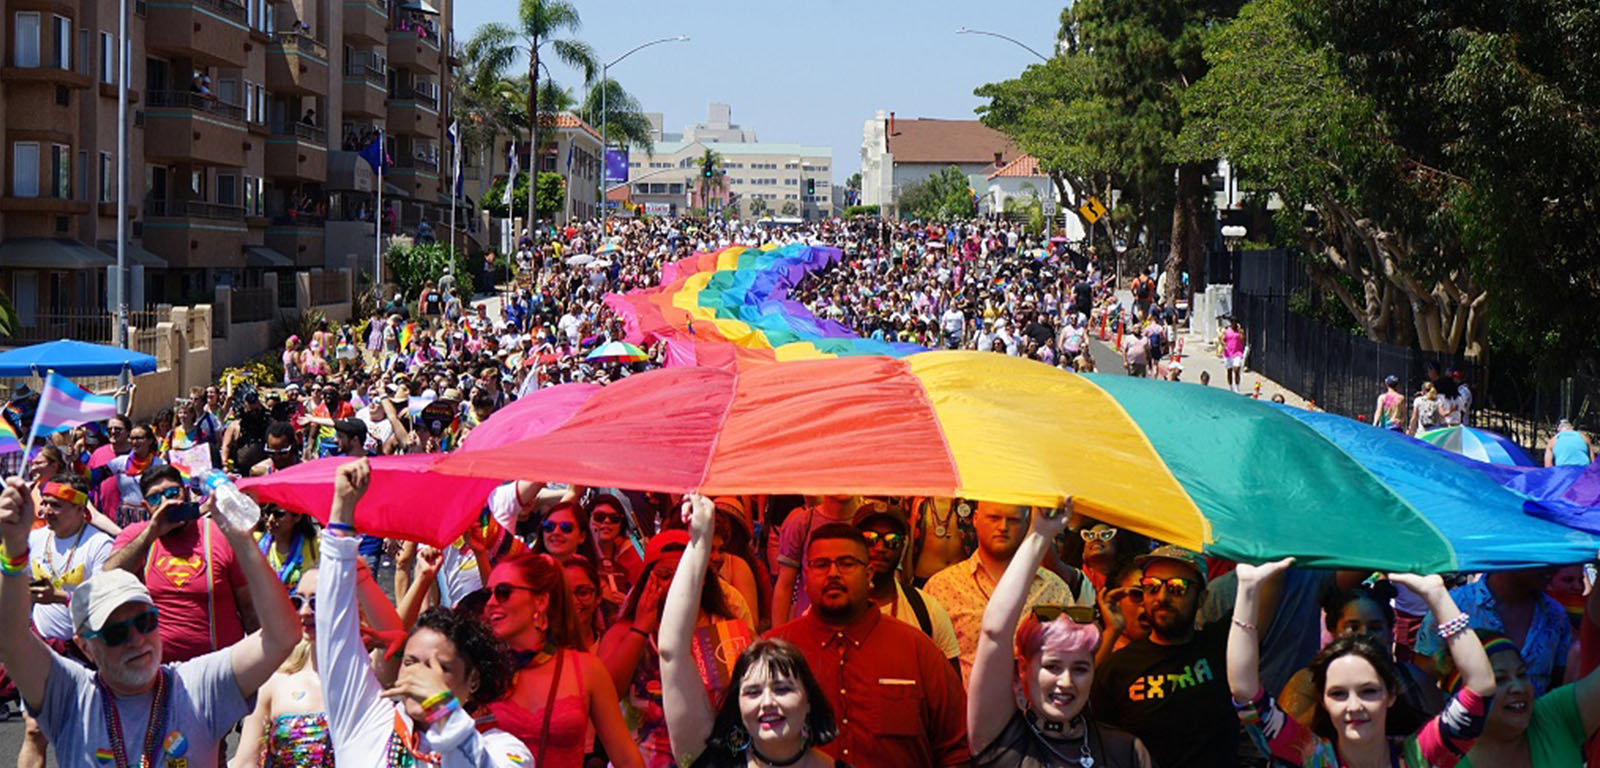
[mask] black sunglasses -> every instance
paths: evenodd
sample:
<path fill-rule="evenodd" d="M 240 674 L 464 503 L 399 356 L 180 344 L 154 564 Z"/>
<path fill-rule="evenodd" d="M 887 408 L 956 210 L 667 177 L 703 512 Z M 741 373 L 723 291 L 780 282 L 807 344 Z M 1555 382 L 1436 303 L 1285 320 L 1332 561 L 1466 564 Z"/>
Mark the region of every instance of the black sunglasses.
<path fill-rule="evenodd" d="M 499 602 L 505 602 L 509 600 L 514 591 L 521 590 L 537 593 L 539 591 L 530 587 L 501 582 L 488 590 L 491 598 Z"/>
<path fill-rule="evenodd" d="M 603 513 L 595 513 L 591 516 L 591 520 L 595 522 L 611 524 L 612 523 L 621 523 L 624 518 L 620 513 L 613 513 L 609 514 Z"/>
<path fill-rule="evenodd" d="M 290 593 L 289 599 L 293 608 L 297 611 L 301 610 L 304 605 L 309 605 L 312 611 L 316 611 L 316 598 L 314 595 L 309 597 L 296 593 Z"/>
<path fill-rule="evenodd" d="M 151 609 L 124 621 L 105 625 L 98 631 L 83 632 L 83 638 L 99 638 L 108 647 L 116 647 L 124 644 L 130 639 L 132 631 L 136 629 L 140 634 L 147 635 L 156 631 L 158 624 L 158 611 L 153 606 Z"/>

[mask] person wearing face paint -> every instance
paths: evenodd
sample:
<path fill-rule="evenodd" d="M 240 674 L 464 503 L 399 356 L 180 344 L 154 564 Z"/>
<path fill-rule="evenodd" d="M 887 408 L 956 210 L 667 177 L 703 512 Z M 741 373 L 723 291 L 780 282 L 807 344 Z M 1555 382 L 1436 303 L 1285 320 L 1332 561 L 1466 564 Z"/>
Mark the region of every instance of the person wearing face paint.
<path fill-rule="evenodd" d="M 817 528 L 809 541 L 805 585 L 812 605 L 802 617 L 772 629 L 767 636 L 794 643 L 811 663 L 839 723 L 840 736 L 823 749 L 837 759 L 868 766 L 950 766 L 970 763 L 965 720 L 965 698 L 960 678 L 934 643 L 916 628 L 884 616 L 870 599 L 869 549 L 860 531 L 850 524 L 833 523 Z"/>
<path fill-rule="evenodd" d="M 338 467 L 328 522 L 321 535 L 322 560 L 316 580 L 315 643 L 328 726 L 338 766 L 359 766 L 451 768 L 512 768 L 529 764 L 533 755 L 521 741 L 496 727 L 478 728 L 474 718 L 488 702 L 500 698 L 512 677 L 504 646 L 480 620 L 468 613 L 435 607 L 423 614 L 404 642 L 400 671 L 394 684 L 385 689 L 374 672 L 360 630 L 354 576 L 360 539 L 352 525 L 357 504 L 368 488 L 372 471 L 365 458 Z"/>
<path fill-rule="evenodd" d="M 960 646 L 948 614 L 938 600 L 905 583 L 901 568 L 906 558 L 909 525 L 899 508 L 865 504 L 857 511 L 856 524 L 869 544 L 869 568 L 871 572 L 871 598 L 885 614 L 919 628 L 939 647 L 955 668 L 959 670 Z"/>
<path fill-rule="evenodd" d="M 1313 676 L 1321 697 L 1313 728 L 1307 728 L 1288 716 L 1262 688 L 1259 675 L 1259 632 L 1256 626 L 1262 584 L 1291 565 L 1293 557 L 1258 566 L 1242 563 L 1237 568 L 1238 592 L 1227 644 L 1227 680 L 1238 716 L 1253 740 L 1278 760 L 1306 768 L 1451 768 L 1457 765 L 1484 730 L 1489 702 L 1497 690 L 1496 675 L 1477 635 L 1468 628 L 1468 617 L 1458 609 L 1439 576 L 1394 575 L 1389 578 L 1415 591 L 1427 601 L 1433 614 L 1444 622 L 1439 631 L 1462 682 L 1442 711 L 1411 736 L 1392 737 L 1387 734 L 1387 718 L 1396 698 L 1396 685 L 1387 652 L 1365 634 L 1347 634 L 1330 643 L 1313 662 Z"/>
<path fill-rule="evenodd" d="M 503 560 L 490 571 L 487 587 L 489 598 L 482 611 L 486 622 L 510 650 L 514 679 L 506 697 L 488 705 L 501 727 L 524 742 L 534 752 L 536 765 L 558 768 L 580 768 L 592 742 L 589 735 L 597 732 L 608 756 L 618 768 L 635 768 L 643 765 L 619 713 L 616 693 L 604 664 L 583 643 L 564 567 L 548 554 L 524 554 Z"/>
<path fill-rule="evenodd" d="M 1541 696 L 1535 696 L 1528 668 L 1517 645 L 1497 633 L 1479 631 L 1494 671 L 1498 691 L 1491 705 L 1483 735 L 1457 766 L 1556 768 L 1560 766 L 1577 766 L 1585 763 L 1584 746 L 1600 728 L 1600 669 L 1590 663 L 1586 674 L 1573 683 L 1556 688 Z M 1600 590 L 1590 589 L 1580 630 L 1588 658 L 1594 654 L 1592 648 L 1600 639 Z"/>
<path fill-rule="evenodd" d="M 1168 544 L 1134 560 L 1142 570 L 1139 586 L 1149 627 L 1148 635 L 1109 655 L 1096 669 L 1090 699 L 1097 718 L 1139 736 L 1158 765 L 1232 768 L 1237 765 L 1239 725 L 1228 705 L 1228 691 L 1224 674 L 1227 624 L 1218 622 L 1196 629 L 1196 616 L 1206 593 L 1206 564 L 1201 554 Z"/>
<path fill-rule="evenodd" d="M 706 585 L 713 546 L 715 503 L 701 496 L 690 495 L 683 505 L 689 540 L 670 585 L 663 610 L 660 643 L 662 704 L 676 765 L 692 768 L 741 768 L 845 766 L 819 749 L 838 734 L 832 711 L 799 649 L 781 640 L 758 640 L 741 651 L 731 673 L 731 683 L 720 697 L 709 697 L 696 660 L 697 598 Z"/>
<path fill-rule="evenodd" d="M 1338 591 L 1322 603 L 1327 633 L 1333 638 L 1362 633 L 1375 640 L 1380 647 L 1391 652 L 1394 647 L 1395 614 L 1391 604 L 1397 591 L 1386 579 Z M 1404 735 L 1416 732 L 1429 719 L 1442 709 L 1444 701 L 1434 680 L 1412 664 L 1394 662 L 1397 699 L 1386 720 L 1390 735 Z M 1305 726 L 1311 727 L 1320 704 L 1320 693 L 1315 686 L 1312 667 L 1308 666 L 1295 673 L 1283 687 L 1277 702 L 1289 715 Z"/>
<path fill-rule="evenodd" d="M 1029 582 L 1056 536 L 1064 530 L 1072 509 L 1070 497 L 1061 508 L 1032 515 L 1032 526 L 996 586 L 983 617 L 982 630 L 968 692 L 967 720 L 975 767 L 1042 768 L 1049 766 L 1102 766 L 1106 768 L 1149 768 L 1153 763 L 1141 741 L 1132 734 L 1091 720 L 1085 713 L 1095 673 L 1095 651 L 1102 638 L 1091 609 L 1075 606 L 1039 606 L 1023 617 Z M 1027 704 L 1019 708 L 1014 693 L 1020 682 Z"/>
<path fill-rule="evenodd" d="M 34 515 L 30 489 L 20 478 L 10 478 L 0 496 L 0 538 L 6 546 L 0 560 L 0 661 L 8 666 L 27 707 L 50 743 L 58 747 L 57 762 L 64 768 L 182 764 L 196 768 L 216 767 L 222 740 L 249 708 L 249 698 L 290 653 L 297 636 L 288 596 L 252 544 L 249 531 L 225 528 L 222 533 L 244 554 L 241 566 L 265 628 L 221 649 L 189 661 L 163 664 L 163 639 L 157 630 L 162 619 L 154 600 L 136 575 L 108 567 L 78 586 L 69 605 L 75 643 L 95 663 L 95 671 L 59 655 L 31 632 L 25 616 L 30 598 L 27 535 Z"/>
<path fill-rule="evenodd" d="M 313 568 L 306 570 L 290 592 L 290 600 L 297 613 L 301 638 L 287 659 L 257 692 L 255 709 L 242 722 L 238 746 L 229 768 L 334 768 L 334 755 L 315 652 L 317 571 Z M 399 616 L 362 562 L 358 564 L 357 598 L 372 627 L 362 626 L 374 639 L 405 635 Z M 380 649 L 374 660 L 392 664 L 389 680 L 397 669 L 398 658 L 388 663 Z"/>

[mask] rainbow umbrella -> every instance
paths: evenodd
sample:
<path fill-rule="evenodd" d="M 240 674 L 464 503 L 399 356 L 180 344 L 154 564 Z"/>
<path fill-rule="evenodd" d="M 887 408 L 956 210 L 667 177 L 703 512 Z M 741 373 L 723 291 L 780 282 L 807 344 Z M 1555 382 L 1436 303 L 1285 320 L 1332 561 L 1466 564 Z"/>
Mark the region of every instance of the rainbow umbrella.
<path fill-rule="evenodd" d="M 860 338 L 852 328 L 831 319 L 819 318 L 799 302 L 788 298 L 788 291 L 808 273 L 833 266 L 842 258 L 839 249 L 798 244 L 768 245 L 758 249 L 735 245 L 716 252 L 701 252 L 663 267 L 659 287 L 606 295 L 603 300 L 623 321 L 633 343 L 667 342 L 667 365 L 697 365 L 732 369 L 776 361 L 868 355 L 902 356 L 926 350 L 922 346 Z"/>
<path fill-rule="evenodd" d="M 1536 503 L 1404 436 L 1324 414 L 1294 413 L 1215 388 L 1121 376 L 1080 376 L 1032 361 L 989 353 L 941 351 L 896 358 L 861 356 L 758 365 L 735 370 L 700 367 L 664 368 L 603 386 L 548 432 L 486 450 L 454 454 L 436 464 L 433 471 L 475 477 L 558 480 L 596 487 L 718 494 L 783 493 L 963 497 L 1049 507 L 1071 494 L 1080 510 L 1101 520 L 1228 559 L 1257 561 L 1294 554 L 1304 565 L 1440 572 L 1584 561 L 1600 548 L 1600 538 L 1533 517 L 1524 508 Z"/>
<path fill-rule="evenodd" d="M 644 361 L 649 359 L 649 355 L 637 346 L 623 341 L 611 341 L 600 346 L 586 356 L 585 360 L 591 362 L 621 362 L 628 363 Z"/>
<path fill-rule="evenodd" d="M 1526 466 L 1535 466 L 1535 462 L 1526 454 L 1522 448 L 1508 438 L 1495 432 L 1462 426 L 1453 426 L 1428 431 L 1420 435 L 1420 439 L 1460 455 L 1480 461 L 1503 465 Z"/>

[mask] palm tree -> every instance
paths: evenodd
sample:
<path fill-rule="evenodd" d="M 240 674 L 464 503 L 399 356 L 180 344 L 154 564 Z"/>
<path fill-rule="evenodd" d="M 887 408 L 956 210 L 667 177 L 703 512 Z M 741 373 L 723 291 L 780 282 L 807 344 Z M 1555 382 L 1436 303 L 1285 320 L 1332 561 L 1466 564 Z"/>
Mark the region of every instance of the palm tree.
<path fill-rule="evenodd" d="M 703 153 L 698 162 L 700 170 L 699 183 L 701 202 L 702 206 L 709 210 L 710 195 L 713 191 L 726 186 L 726 178 L 723 166 L 723 157 L 718 153 L 708 148 Z"/>
<path fill-rule="evenodd" d="M 653 137 L 650 123 L 638 101 L 613 79 L 607 78 L 593 85 L 588 91 L 578 115 L 591 126 L 603 127 L 603 146 L 610 147 L 613 139 L 620 139 L 620 143 L 639 147 L 648 154 L 653 152 Z"/>
<path fill-rule="evenodd" d="M 517 57 L 524 55 L 528 58 L 528 83 L 538 86 L 542 49 L 547 45 L 557 59 L 583 71 L 585 84 L 592 82 L 599 67 L 595 52 L 588 44 L 576 39 L 554 39 L 555 34 L 576 32 L 581 23 L 576 7 L 567 0 L 520 0 L 516 26 L 496 23 L 485 25 L 472 40 L 483 49 L 483 59 L 492 63 L 494 71 L 503 77 Z M 530 164 L 536 180 L 538 153 L 538 125 L 541 108 L 540 94 L 531 87 L 527 93 L 527 124 L 530 137 Z M 536 219 L 535 184 L 529 184 L 528 219 L 530 223 Z"/>

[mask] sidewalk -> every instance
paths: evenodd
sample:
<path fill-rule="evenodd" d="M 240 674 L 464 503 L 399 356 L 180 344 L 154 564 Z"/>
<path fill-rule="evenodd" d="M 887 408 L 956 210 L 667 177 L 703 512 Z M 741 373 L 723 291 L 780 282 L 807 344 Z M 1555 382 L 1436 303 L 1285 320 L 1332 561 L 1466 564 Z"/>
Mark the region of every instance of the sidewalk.
<path fill-rule="evenodd" d="M 1211 387 L 1227 388 L 1227 378 L 1220 351 L 1212 348 L 1214 340 L 1203 338 L 1185 328 L 1174 340 L 1172 349 L 1160 365 L 1163 374 L 1175 356 L 1179 357 L 1182 367 L 1180 381 L 1199 384 L 1202 372 L 1209 374 Z M 1240 393 L 1246 396 L 1254 395 L 1259 384 L 1261 400 L 1268 400 L 1275 394 L 1282 394 L 1286 404 L 1303 408 L 1308 406 L 1307 401 L 1279 384 L 1249 369 L 1248 362 L 1241 378 Z M 1113 331 L 1107 341 L 1101 342 L 1097 334 L 1091 336 L 1091 347 L 1098 371 L 1102 373 L 1120 373 L 1124 371 L 1120 352 L 1115 348 L 1116 336 Z M 1132 307 L 1132 297 L 1128 291 L 1120 291 L 1118 297 L 1125 307 Z"/>

